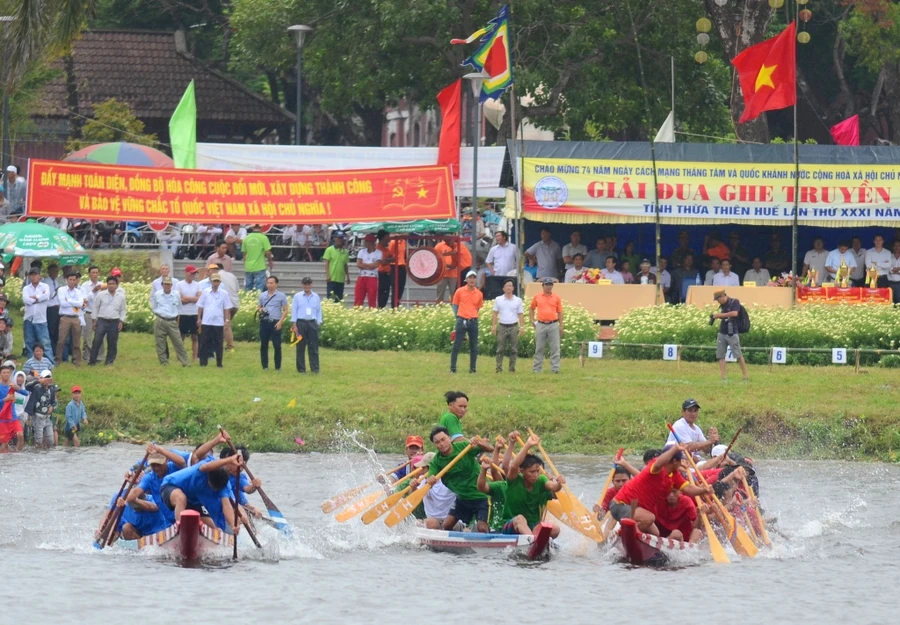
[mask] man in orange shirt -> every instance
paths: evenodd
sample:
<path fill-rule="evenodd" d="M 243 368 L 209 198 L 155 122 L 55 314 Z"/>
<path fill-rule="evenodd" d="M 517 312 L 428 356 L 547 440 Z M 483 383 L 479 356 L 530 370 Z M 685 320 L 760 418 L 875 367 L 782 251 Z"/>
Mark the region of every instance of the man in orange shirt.
<path fill-rule="evenodd" d="M 470 364 L 470 373 L 476 373 L 476 364 L 478 352 L 478 315 L 483 302 L 483 293 L 476 288 L 477 273 L 470 270 L 466 275 L 466 285 L 456 290 L 452 299 L 452 303 L 456 317 L 455 336 L 451 356 L 450 370 L 452 374 L 456 374 L 457 358 L 465 336 L 469 338 Z"/>
<path fill-rule="evenodd" d="M 561 298 L 552 292 L 555 280 L 551 278 L 544 278 L 542 284 L 543 292 L 535 296 L 532 300 L 529 314 L 531 323 L 535 328 L 535 353 L 533 367 L 533 372 L 541 374 L 546 348 L 548 342 L 550 347 L 550 361 L 552 373 L 559 373 L 560 365 L 560 340 L 563 333 L 563 311 Z"/>
<path fill-rule="evenodd" d="M 378 286 L 377 305 L 379 309 L 386 307 L 390 295 L 392 283 L 392 266 L 395 259 L 391 257 L 389 247 L 390 235 L 386 230 L 382 229 L 377 232 L 376 236 L 378 240 L 376 247 L 382 254 L 382 259 L 378 269 Z"/>
<path fill-rule="evenodd" d="M 394 266 L 392 274 L 391 284 L 394 289 L 392 300 L 392 307 L 397 308 L 405 290 L 407 276 L 406 265 L 406 243 L 405 239 L 396 238 L 390 242 L 389 249 L 389 254 L 393 259 Z M 396 273 L 396 282 L 393 274 Z"/>
<path fill-rule="evenodd" d="M 459 284 L 459 269 L 471 266 L 471 253 L 463 241 L 454 241 L 451 237 L 447 237 L 435 246 L 435 250 L 445 263 L 445 270 L 442 278 L 437 287 L 437 298 L 436 303 L 442 303 L 448 290 L 451 300 Z"/>

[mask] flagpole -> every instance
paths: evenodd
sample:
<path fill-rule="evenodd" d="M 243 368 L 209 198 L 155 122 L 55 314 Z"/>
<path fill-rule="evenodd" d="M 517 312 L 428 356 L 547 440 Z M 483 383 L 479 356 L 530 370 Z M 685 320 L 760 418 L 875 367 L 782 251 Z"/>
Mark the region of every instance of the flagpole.
<path fill-rule="evenodd" d="M 510 64 L 509 69 L 512 80 L 510 86 L 510 110 L 511 140 L 513 148 L 511 167 L 516 185 L 516 197 L 515 215 L 513 221 L 516 234 L 516 243 L 518 261 L 516 269 L 518 293 L 524 296 L 524 251 L 523 186 L 524 164 L 524 132 L 522 136 L 522 153 L 520 166 L 520 147 L 517 130 L 517 108 L 518 100 L 516 94 L 514 64 L 512 57 L 514 49 L 513 36 L 513 2 L 510 0 L 509 4 L 508 33 L 509 38 Z"/>
<path fill-rule="evenodd" d="M 798 66 L 797 57 L 797 41 L 796 35 L 792 43 L 795 47 L 795 63 L 794 74 L 795 102 L 793 108 L 793 155 L 795 167 L 793 220 L 792 221 L 792 273 L 794 277 L 794 283 L 792 291 L 793 297 L 792 305 L 795 306 L 797 301 L 798 281 L 797 264 L 798 248 L 799 200 L 799 184 L 800 178 L 798 132 L 798 89 L 797 70 Z M 799 20 L 799 4 L 795 2 L 795 25 Z"/>
<path fill-rule="evenodd" d="M 674 56 L 670 57 L 671 67 L 671 109 L 673 117 L 673 123 L 675 118 L 675 89 L 676 85 L 675 76 L 675 60 Z"/>
<path fill-rule="evenodd" d="M 649 129 L 648 134 L 650 145 L 651 159 L 653 178 L 653 192 L 655 212 L 655 251 L 657 266 L 657 303 L 665 303 L 662 282 L 662 272 L 659 267 L 659 261 L 661 254 L 661 224 L 656 160 L 655 155 L 655 142 L 653 138 L 653 127 L 651 111 L 649 103 L 648 90 L 645 78 L 640 48 L 630 2 L 625 2 L 632 28 L 633 37 L 636 48 L 640 77 L 644 96 L 647 119 Z"/>

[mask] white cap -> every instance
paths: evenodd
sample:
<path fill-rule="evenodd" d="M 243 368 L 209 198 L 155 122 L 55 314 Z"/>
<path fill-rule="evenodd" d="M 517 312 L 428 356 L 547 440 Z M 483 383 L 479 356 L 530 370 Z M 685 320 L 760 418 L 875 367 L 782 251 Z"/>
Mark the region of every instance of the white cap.
<path fill-rule="evenodd" d="M 40 372 L 40 379 L 48 379 L 52 378 L 52 372 L 48 369 L 46 369 Z"/>
<path fill-rule="evenodd" d="M 10 172 L 17 173 L 17 167 L 13 165 L 9 165 L 6 169 L 7 172 Z"/>
<path fill-rule="evenodd" d="M 717 457 L 725 453 L 727 446 L 722 444 L 720 444 L 713 447 L 711 451 L 711 457 Z"/>
<path fill-rule="evenodd" d="M 470 277 L 477 277 L 477 273 L 475 271 L 471 271 L 471 270 L 466 274 L 466 278 Z"/>

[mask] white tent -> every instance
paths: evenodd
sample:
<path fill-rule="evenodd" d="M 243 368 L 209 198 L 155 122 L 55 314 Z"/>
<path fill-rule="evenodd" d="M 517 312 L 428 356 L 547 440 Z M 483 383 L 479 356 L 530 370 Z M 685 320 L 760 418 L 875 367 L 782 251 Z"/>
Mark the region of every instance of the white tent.
<path fill-rule="evenodd" d="M 437 161 L 438 148 L 347 147 L 333 146 L 297 146 L 211 143 L 197 143 L 197 169 L 242 171 L 265 170 L 312 171 L 329 171 L 434 165 Z M 506 191 L 499 185 L 506 147 L 481 147 L 478 152 L 478 197 L 483 198 L 506 198 Z M 455 184 L 455 196 L 460 197 L 470 197 L 472 192 L 472 148 L 463 148 L 461 152 L 460 177 Z"/>

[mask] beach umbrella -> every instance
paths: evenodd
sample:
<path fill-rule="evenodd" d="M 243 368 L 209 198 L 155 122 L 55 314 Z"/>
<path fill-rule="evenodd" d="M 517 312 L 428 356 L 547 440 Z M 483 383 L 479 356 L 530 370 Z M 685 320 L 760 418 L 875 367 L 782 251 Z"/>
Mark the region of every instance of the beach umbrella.
<path fill-rule="evenodd" d="M 139 166 L 165 168 L 174 168 L 174 161 L 163 152 L 147 146 L 124 142 L 116 142 L 114 143 L 103 143 L 92 145 L 72 153 L 63 160 L 69 162 L 94 163 L 112 165 Z"/>
<path fill-rule="evenodd" d="M 460 229 L 460 223 L 455 219 L 431 220 L 424 219 L 420 220 L 389 222 L 365 222 L 352 225 L 350 229 L 353 234 L 364 234 L 375 233 L 382 229 L 392 234 L 449 234 L 458 233 Z"/>
<path fill-rule="evenodd" d="M 84 260 L 85 250 L 75 239 L 66 233 L 54 227 L 48 226 L 29 220 L 25 222 L 9 223 L 0 227 L 0 252 L 14 256 L 18 256 L 30 258 L 53 258 L 68 261 Z M 80 264 L 75 261 L 71 264 Z"/>

